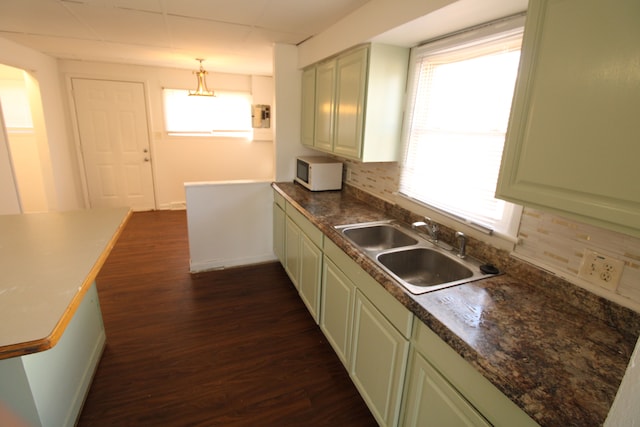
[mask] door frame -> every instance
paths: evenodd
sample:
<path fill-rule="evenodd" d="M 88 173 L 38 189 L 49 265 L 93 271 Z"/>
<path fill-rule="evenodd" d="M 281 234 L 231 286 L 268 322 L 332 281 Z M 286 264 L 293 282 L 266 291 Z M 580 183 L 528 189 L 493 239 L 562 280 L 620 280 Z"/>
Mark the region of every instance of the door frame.
<path fill-rule="evenodd" d="M 145 112 L 147 133 L 149 137 L 149 153 L 151 157 L 151 174 L 153 190 L 153 200 L 154 210 L 158 210 L 158 194 L 156 182 L 155 142 L 153 136 L 151 126 L 149 87 L 149 82 L 145 80 L 139 80 L 127 78 L 118 78 L 78 73 L 70 73 L 65 75 L 65 80 L 69 105 L 69 114 L 71 121 L 80 182 L 81 182 L 83 200 L 85 209 L 90 208 L 90 202 L 88 186 L 86 175 L 86 166 L 83 155 L 78 120 L 76 112 L 76 105 L 73 90 L 72 79 L 93 80 L 115 82 L 142 84 L 145 103 Z"/>

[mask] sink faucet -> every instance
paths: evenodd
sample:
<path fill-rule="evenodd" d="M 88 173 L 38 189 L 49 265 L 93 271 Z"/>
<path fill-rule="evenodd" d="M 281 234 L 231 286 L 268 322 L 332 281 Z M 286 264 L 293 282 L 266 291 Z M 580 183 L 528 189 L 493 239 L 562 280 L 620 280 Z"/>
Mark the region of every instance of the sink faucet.
<path fill-rule="evenodd" d="M 416 229 L 419 227 L 425 227 L 431 240 L 435 243 L 438 242 L 438 236 L 439 228 L 437 224 L 432 221 L 430 217 L 425 217 L 425 222 L 421 221 L 412 223 L 412 228 Z"/>
<path fill-rule="evenodd" d="M 461 258 L 465 258 L 466 256 L 466 236 L 463 232 L 457 231 L 454 236 L 458 239 L 459 243 L 459 251 L 457 255 Z"/>

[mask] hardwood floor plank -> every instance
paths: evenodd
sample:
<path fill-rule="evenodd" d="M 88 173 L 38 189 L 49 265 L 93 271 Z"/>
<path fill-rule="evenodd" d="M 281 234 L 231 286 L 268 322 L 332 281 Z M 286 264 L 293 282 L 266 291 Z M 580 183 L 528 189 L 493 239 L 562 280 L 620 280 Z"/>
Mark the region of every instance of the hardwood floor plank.
<path fill-rule="evenodd" d="M 134 214 L 98 277 L 97 282 L 107 336 L 107 345 L 78 423 L 79 427 L 98 426 L 373 426 L 377 425 L 348 376 L 346 371 L 308 312 L 281 266 L 273 263 L 195 274 L 190 274 L 185 211 L 160 211 Z"/>

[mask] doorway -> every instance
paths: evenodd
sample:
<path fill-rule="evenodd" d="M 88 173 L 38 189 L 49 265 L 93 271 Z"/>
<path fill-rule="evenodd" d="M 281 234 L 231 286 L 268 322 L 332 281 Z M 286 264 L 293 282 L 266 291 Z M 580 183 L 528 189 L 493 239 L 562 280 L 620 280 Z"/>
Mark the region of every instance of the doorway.
<path fill-rule="evenodd" d="M 152 210 L 156 209 L 148 123 L 144 87 L 144 83 L 76 78 L 71 78 L 72 89 L 89 204 L 91 208 L 128 206 L 136 211 Z"/>
<path fill-rule="evenodd" d="M 37 119 L 41 104 L 37 81 L 22 69 L 0 64 L 0 96 L 3 106 L 3 116 L 0 125 L 4 147 L 1 154 L 3 164 L 9 164 L 13 170 L 12 182 L 5 177 L 1 178 L 5 185 L 14 187 L 12 192 L 18 195 L 22 213 L 46 212 L 50 210 L 50 202 L 47 195 L 52 191 L 48 186 L 44 170 L 48 165 L 48 145 L 41 126 L 41 121 Z"/>

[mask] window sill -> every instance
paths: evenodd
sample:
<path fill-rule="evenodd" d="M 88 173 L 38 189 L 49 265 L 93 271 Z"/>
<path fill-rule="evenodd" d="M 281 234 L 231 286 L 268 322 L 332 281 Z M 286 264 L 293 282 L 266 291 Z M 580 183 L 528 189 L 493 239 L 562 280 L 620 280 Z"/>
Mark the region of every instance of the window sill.
<path fill-rule="evenodd" d="M 490 245 L 496 248 L 510 252 L 513 252 L 518 242 L 517 237 L 508 236 L 494 231 L 490 234 L 485 231 L 437 211 L 429 208 L 423 204 L 419 203 L 397 193 L 394 193 L 394 198 L 393 202 L 399 206 L 416 214 L 426 216 L 436 222 L 454 230 L 463 232 L 468 236 Z"/>

